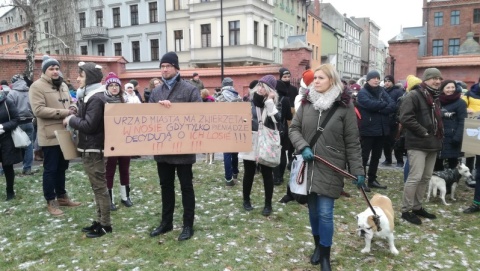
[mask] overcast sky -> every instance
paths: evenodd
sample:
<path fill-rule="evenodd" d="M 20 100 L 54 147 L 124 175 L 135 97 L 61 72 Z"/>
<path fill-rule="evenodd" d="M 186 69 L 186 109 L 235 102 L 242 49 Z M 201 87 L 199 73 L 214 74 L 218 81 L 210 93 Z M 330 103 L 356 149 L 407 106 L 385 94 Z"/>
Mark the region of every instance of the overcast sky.
<path fill-rule="evenodd" d="M 388 46 L 387 41 L 399 34 L 402 27 L 422 26 L 422 14 L 423 0 L 323 0 L 324 3 L 330 3 L 342 14 L 346 13 L 348 17 L 370 17 L 380 28 L 380 39 Z"/>

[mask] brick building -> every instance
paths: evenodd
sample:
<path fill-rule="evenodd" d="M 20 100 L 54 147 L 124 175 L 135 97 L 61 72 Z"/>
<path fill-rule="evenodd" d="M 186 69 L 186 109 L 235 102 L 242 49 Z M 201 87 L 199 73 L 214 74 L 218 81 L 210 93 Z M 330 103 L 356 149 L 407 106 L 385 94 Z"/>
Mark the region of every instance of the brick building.
<path fill-rule="evenodd" d="M 426 25 L 427 44 L 426 56 L 457 55 L 461 44 L 465 42 L 468 32 L 474 32 L 474 40 L 479 41 L 480 31 L 480 0 L 430 0 L 428 3 L 427 0 L 423 0 L 423 21 Z"/>

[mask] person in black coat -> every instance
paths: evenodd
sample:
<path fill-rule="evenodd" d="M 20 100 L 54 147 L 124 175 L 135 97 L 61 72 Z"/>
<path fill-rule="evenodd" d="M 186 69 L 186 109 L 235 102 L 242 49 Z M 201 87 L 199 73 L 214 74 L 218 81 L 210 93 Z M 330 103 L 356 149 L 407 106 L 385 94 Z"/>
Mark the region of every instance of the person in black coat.
<path fill-rule="evenodd" d="M 274 175 L 274 185 L 281 185 L 284 181 L 283 177 L 287 164 L 287 157 L 286 153 L 291 145 L 291 143 L 288 137 L 288 126 L 287 121 L 291 121 L 293 117 L 290 106 L 290 103 L 288 95 L 288 89 L 286 84 L 282 80 L 277 80 L 276 90 L 278 94 L 278 98 L 277 109 L 279 110 L 281 118 L 281 126 L 283 127 L 283 131 L 280 133 L 282 149 L 281 154 L 281 161 L 279 166 L 275 167 L 273 171 Z"/>
<path fill-rule="evenodd" d="M 384 146 L 384 151 L 385 161 L 381 164 L 388 166 L 392 164 L 392 148 L 396 159 L 397 167 L 404 167 L 403 154 L 403 149 L 399 148 L 394 148 L 395 143 L 398 131 L 399 124 L 397 119 L 398 103 L 399 98 L 403 96 L 405 92 L 403 88 L 395 85 L 395 81 L 393 75 L 387 75 L 384 79 L 384 88 L 385 90 L 395 103 L 397 105 L 395 112 L 391 113 L 389 116 L 390 132 L 390 136 L 385 139 Z"/>
<path fill-rule="evenodd" d="M 376 70 L 371 70 L 366 77 L 367 81 L 359 92 L 357 98 L 357 106 L 361 115 L 360 125 L 359 129 L 361 138 L 362 154 L 363 165 L 365 168 L 370 156 L 370 163 L 368 169 L 368 187 L 386 189 L 387 187 L 379 183 L 376 175 L 385 139 L 390 135 L 389 115 L 395 112 L 396 104 L 380 85 L 380 75 Z"/>
<path fill-rule="evenodd" d="M 458 165 L 458 158 L 462 156 L 461 151 L 465 119 L 467 116 L 467 106 L 465 101 L 461 97 L 461 87 L 457 85 L 454 80 L 444 80 L 440 86 L 439 90 L 441 91 L 439 98 L 441 105 L 441 111 L 444 128 L 444 135 L 443 146 L 435 165 L 435 171 L 440 171 L 444 170 L 445 159 L 448 164 L 448 168 L 453 169 Z"/>
<path fill-rule="evenodd" d="M 1 161 L 6 181 L 6 200 L 8 201 L 14 199 L 15 195 L 14 188 L 14 184 L 15 174 L 13 166 L 15 164 L 23 161 L 21 149 L 15 148 L 11 133 L 18 125 L 19 118 L 17 109 L 13 101 L 7 99 L 7 95 L 4 91 L 0 91 L 0 163 Z"/>

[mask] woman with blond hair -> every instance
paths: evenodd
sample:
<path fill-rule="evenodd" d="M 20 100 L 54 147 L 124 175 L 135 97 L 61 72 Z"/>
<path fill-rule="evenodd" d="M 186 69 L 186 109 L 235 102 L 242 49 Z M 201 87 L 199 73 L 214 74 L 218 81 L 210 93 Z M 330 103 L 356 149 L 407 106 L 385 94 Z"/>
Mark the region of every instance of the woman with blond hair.
<path fill-rule="evenodd" d="M 311 264 L 321 264 L 321 270 L 331 270 L 330 263 L 330 252 L 333 240 L 334 226 L 333 216 L 335 199 L 339 198 L 344 186 L 344 176 L 315 160 L 313 156 L 318 156 L 327 160 L 337 167 L 345 170 L 348 166 L 351 173 L 357 177 L 356 186 L 361 187 L 365 181 L 365 174 L 362 164 L 361 150 L 356 116 L 350 95 L 343 91 L 343 86 L 334 66 L 325 63 L 315 70 L 313 85 L 304 94 L 301 105 L 296 112 L 289 130 L 289 136 L 294 147 L 307 163 L 306 177 L 307 185 L 307 198 L 311 228 L 315 243 L 315 251 L 311 258 Z M 325 126 L 317 140 L 310 145 L 312 140 L 321 126 Z M 325 123 L 327 115 L 332 117 Z"/>

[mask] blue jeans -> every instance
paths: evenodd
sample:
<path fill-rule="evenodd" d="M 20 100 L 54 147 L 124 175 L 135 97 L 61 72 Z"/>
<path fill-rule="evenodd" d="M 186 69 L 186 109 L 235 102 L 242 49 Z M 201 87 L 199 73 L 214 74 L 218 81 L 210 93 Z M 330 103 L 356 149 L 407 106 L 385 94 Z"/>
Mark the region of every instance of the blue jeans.
<path fill-rule="evenodd" d="M 408 155 L 404 165 L 404 183 L 405 183 L 408 177 L 408 175 L 410 168 L 408 157 Z"/>
<path fill-rule="evenodd" d="M 476 182 L 475 186 L 474 197 L 474 203 L 478 205 L 480 205 L 480 156 L 478 155 L 477 154 L 475 161 L 476 174 L 475 177 Z"/>
<path fill-rule="evenodd" d="M 66 194 L 65 185 L 65 173 L 69 165 L 69 161 L 65 160 L 62 152 L 59 145 L 54 146 L 43 146 L 42 148 L 44 156 L 43 167 L 44 167 L 43 178 L 43 188 L 44 196 L 47 201 L 56 199 L 56 197 Z"/>
<path fill-rule="evenodd" d="M 224 162 L 225 178 L 228 181 L 232 180 L 233 174 L 237 174 L 239 173 L 238 166 L 238 153 L 225 153 L 223 154 L 224 158 Z"/>
<path fill-rule="evenodd" d="M 307 196 L 308 203 L 310 224 L 312 229 L 312 235 L 320 235 L 320 245 L 327 247 L 331 247 L 333 238 L 334 228 L 333 218 L 334 206 L 334 199 L 329 197 L 319 195 L 312 193 Z"/>
<path fill-rule="evenodd" d="M 24 152 L 23 167 L 23 171 L 30 170 L 32 166 L 33 160 L 33 146 L 35 138 L 34 137 L 34 127 L 32 122 L 28 122 L 30 123 L 20 124 L 19 126 L 29 137 L 31 144 L 26 148 Z"/>

